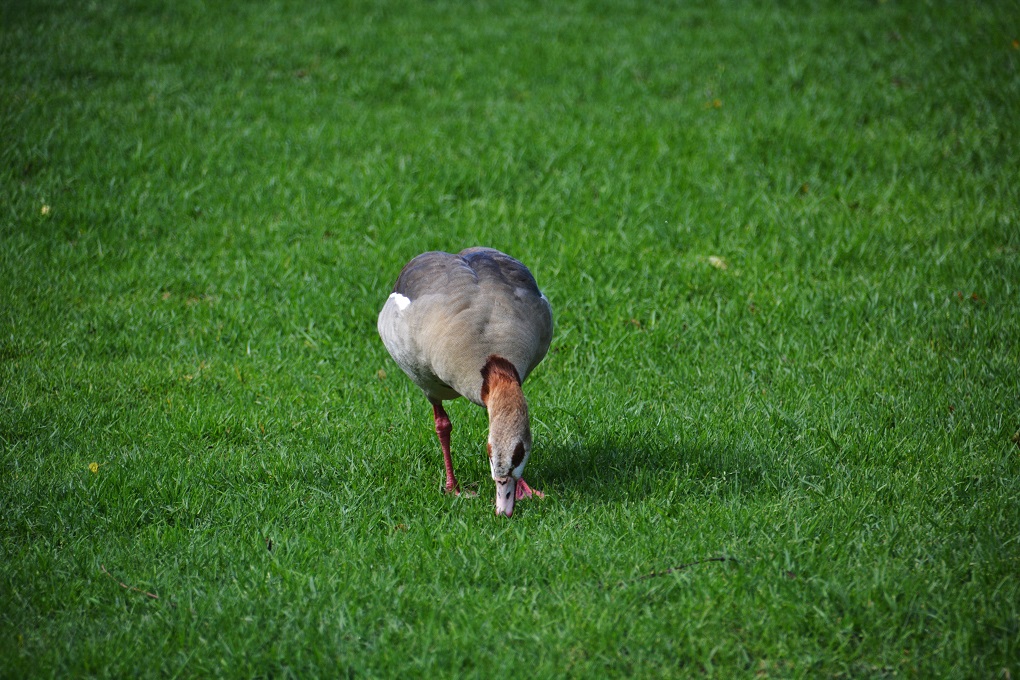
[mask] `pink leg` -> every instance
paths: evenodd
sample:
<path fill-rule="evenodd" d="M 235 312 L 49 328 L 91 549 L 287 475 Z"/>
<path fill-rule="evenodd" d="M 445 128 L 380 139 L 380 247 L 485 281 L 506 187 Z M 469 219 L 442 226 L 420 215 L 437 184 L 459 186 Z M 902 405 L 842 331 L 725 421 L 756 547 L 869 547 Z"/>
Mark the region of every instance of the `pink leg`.
<path fill-rule="evenodd" d="M 533 495 L 539 498 L 544 498 L 545 494 L 541 491 L 532 489 L 522 478 L 517 481 L 516 486 L 515 500 L 519 500 L 523 498 L 531 498 Z"/>
<path fill-rule="evenodd" d="M 452 431 L 452 424 L 440 401 L 432 402 L 434 411 L 435 427 L 443 452 L 446 475 L 445 492 L 450 493 L 460 494 L 459 485 L 455 477 L 453 467 L 450 448 L 450 435 Z"/>

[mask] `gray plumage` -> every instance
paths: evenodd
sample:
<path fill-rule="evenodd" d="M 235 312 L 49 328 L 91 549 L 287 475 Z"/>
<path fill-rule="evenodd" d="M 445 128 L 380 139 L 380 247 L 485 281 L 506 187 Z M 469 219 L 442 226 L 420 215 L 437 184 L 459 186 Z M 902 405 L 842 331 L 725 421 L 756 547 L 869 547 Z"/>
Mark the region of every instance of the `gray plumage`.
<path fill-rule="evenodd" d="M 552 337 L 553 323 L 551 308 L 528 269 L 516 259 L 492 248 L 469 248 L 458 253 L 428 252 L 417 256 L 404 267 L 378 318 L 378 330 L 386 348 L 403 371 L 435 402 L 462 397 L 482 406 L 482 369 L 489 357 L 495 355 L 507 359 L 516 369 L 522 382 L 546 355 Z"/>

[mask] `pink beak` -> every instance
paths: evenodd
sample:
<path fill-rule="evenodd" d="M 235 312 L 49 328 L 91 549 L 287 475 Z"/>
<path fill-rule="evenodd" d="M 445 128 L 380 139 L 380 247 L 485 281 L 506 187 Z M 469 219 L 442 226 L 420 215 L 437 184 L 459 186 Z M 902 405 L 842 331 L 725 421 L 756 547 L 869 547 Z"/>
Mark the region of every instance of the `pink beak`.
<path fill-rule="evenodd" d="M 496 483 L 496 514 L 508 517 L 512 517 L 516 496 L 516 490 L 517 480 L 512 476 L 507 477 L 494 480 Z"/>

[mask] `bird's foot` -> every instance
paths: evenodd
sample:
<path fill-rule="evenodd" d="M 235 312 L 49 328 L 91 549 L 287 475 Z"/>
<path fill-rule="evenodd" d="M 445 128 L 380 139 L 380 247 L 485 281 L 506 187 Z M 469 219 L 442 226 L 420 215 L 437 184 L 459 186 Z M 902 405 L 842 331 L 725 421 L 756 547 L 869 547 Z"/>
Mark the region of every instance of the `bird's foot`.
<path fill-rule="evenodd" d="M 462 490 L 458 482 L 454 479 L 453 483 L 447 482 L 444 488 L 444 493 L 466 498 L 472 498 L 477 496 L 477 491 L 469 488 Z"/>
<path fill-rule="evenodd" d="M 539 490 L 533 489 L 522 479 L 517 480 L 516 487 L 515 500 L 519 500 L 523 498 L 529 498 L 533 496 L 540 498 L 544 498 L 545 494 Z"/>

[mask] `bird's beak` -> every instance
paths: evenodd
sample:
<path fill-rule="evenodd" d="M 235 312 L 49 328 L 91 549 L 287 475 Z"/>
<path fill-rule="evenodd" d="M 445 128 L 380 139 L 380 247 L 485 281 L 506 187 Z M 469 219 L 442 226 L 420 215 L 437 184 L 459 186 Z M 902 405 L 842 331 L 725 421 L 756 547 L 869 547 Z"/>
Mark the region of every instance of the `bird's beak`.
<path fill-rule="evenodd" d="M 496 514 L 511 517 L 513 512 L 516 495 L 516 480 L 512 475 L 507 477 L 495 479 L 496 487 Z"/>

